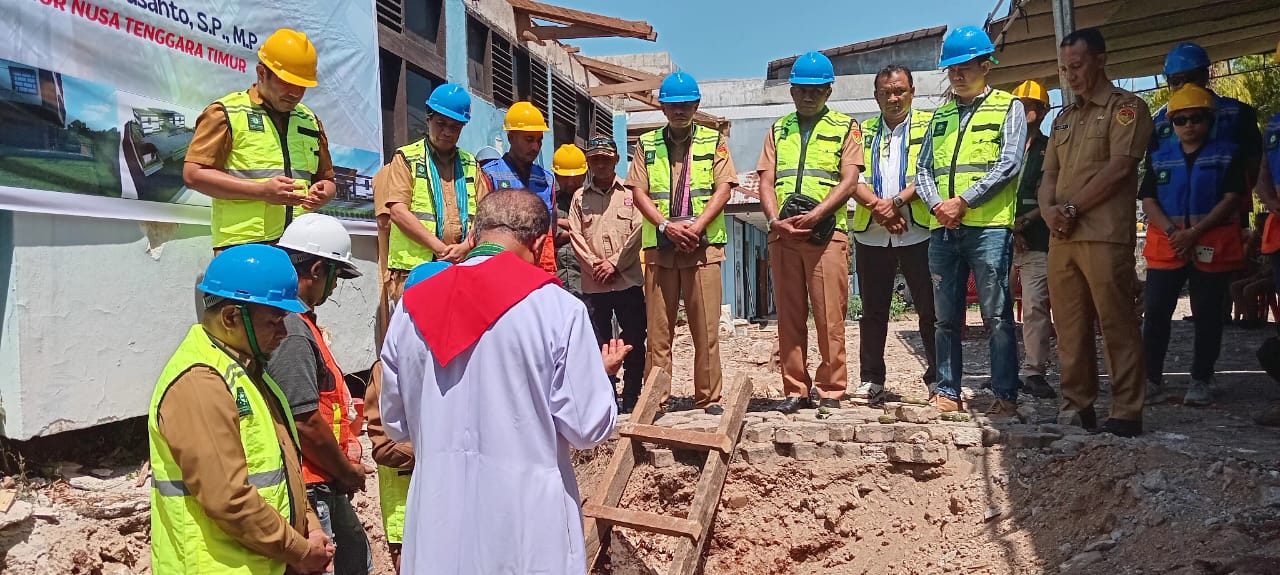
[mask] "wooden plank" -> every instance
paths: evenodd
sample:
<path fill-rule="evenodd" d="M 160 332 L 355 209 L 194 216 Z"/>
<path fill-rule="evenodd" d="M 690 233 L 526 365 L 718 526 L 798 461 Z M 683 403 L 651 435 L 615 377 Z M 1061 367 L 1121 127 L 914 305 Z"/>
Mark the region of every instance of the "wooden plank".
<path fill-rule="evenodd" d="M 6 489 L 0 492 L 0 513 L 7 513 L 11 507 L 16 497 L 16 489 Z"/>
<path fill-rule="evenodd" d="M 657 77 L 650 79 L 612 84 L 604 84 L 589 88 L 589 95 L 593 97 L 605 96 L 630 93 L 635 92 L 648 92 L 659 88 L 663 80 Z"/>
<path fill-rule="evenodd" d="M 657 78 L 661 78 L 659 76 L 588 57 L 578 56 L 577 59 L 583 66 L 593 71 L 605 72 L 615 76 L 632 80 L 643 80 Z"/>
<path fill-rule="evenodd" d="M 527 32 L 542 41 L 566 39 L 591 38 L 616 37 L 615 33 L 605 29 L 578 24 L 563 26 L 539 25 L 532 26 Z"/>
<path fill-rule="evenodd" d="M 637 448 L 636 441 L 628 439 L 618 440 L 609 465 L 604 472 L 604 480 L 599 483 L 594 493 L 585 500 L 585 504 L 616 508 L 620 501 L 636 462 Z M 658 368 L 651 371 L 644 385 L 635 410 L 629 420 L 643 424 L 651 424 L 669 393 L 671 385 L 670 375 L 663 369 Z M 586 517 L 584 521 L 585 551 L 588 572 L 595 564 L 604 543 L 608 540 L 610 525 L 590 517 Z"/>
<path fill-rule="evenodd" d="M 620 435 L 649 443 L 680 448 L 707 451 L 713 450 L 728 454 L 732 449 L 733 441 L 730 437 L 723 434 L 704 432 L 651 425 L 635 424 L 629 424 L 620 429 Z"/>
<path fill-rule="evenodd" d="M 708 452 L 707 462 L 702 471 L 687 517 L 701 526 L 701 532 L 698 537 L 691 539 L 682 539 L 677 545 L 669 571 L 669 575 L 692 575 L 699 564 L 701 553 L 716 512 L 731 458 L 732 453 Z M 723 406 L 727 409 L 722 416 L 717 432 L 732 438 L 735 449 L 743 428 L 743 421 L 753 387 L 751 380 L 745 373 L 739 373 L 734 382 L 734 386 L 729 401 Z"/>
<path fill-rule="evenodd" d="M 507 0 L 516 13 L 516 17 L 520 18 L 521 12 L 536 18 L 568 25 L 581 24 L 611 30 L 614 36 L 639 38 L 653 41 L 658 38 L 651 25 L 644 21 L 633 21 L 541 3 L 530 0 Z"/>
<path fill-rule="evenodd" d="M 647 532 L 676 536 L 682 536 L 694 539 L 700 537 L 703 531 L 700 525 L 695 521 L 662 515 L 650 512 L 588 504 L 583 506 L 584 516 L 593 517 L 599 521 L 613 525 L 635 529 Z"/>

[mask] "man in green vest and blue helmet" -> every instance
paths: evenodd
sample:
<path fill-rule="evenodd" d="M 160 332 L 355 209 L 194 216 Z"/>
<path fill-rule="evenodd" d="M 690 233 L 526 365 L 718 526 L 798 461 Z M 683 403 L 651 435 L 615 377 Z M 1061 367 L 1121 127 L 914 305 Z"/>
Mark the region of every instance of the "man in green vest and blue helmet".
<path fill-rule="evenodd" d="M 307 500 L 295 425 L 282 391 L 264 370 L 267 360 L 285 336 L 284 317 L 308 309 L 298 298 L 298 279 L 288 255 L 277 247 L 244 244 L 224 250 L 211 261 L 198 288 L 204 295 L 201 322 L 192 326 L 160 375 L 147 413 L 152 473 L 151 498 L 152 570 L 157 573 L 193 575 L 283 574 L 288 569 L 301 574 L 323 573 L 330 564 L 334 550 Z"/>
<path fill-rule="evenodd" d="M 775 409 L 789 414 L 809 405 L 810 388 L 816 384 L 820 407 L 838 408 L 847 386 L 848 371 L 845 359 L 845 317 L 847 312 L 849 252 L 846 209 L 864 164 L 860 126 L 853 118 L 825 106 L 835 78 L 831 59 L 819 52 L 810 52 L 797 57 L 790 75 L 790 93 L 797 111 L 776 121 L 765 141 L 759 165 L 761 209 L 769 222 L 769 258 L 778 317 L 779 349 L 784 390 L 787 396 Z M 807 320 L 812 309 L 821 360 L 814 379 L 807 372 Z"/>
<path fill-rule="evenodd" d="M 213 198 L 211 212 L 212 243 L 215 250 L 246 243 L 274 243 L 295 214 L 317 209 L 329 202 L 337 192 L 327 139 L 318 117 L 301 102 L 307 88 L 317 86 L 317 54 L 314 46 L 303 32 L 281 28 L 266 39 L 258 53 L 257 82 L 248 89 L 227 95 L 208 106 L 198 118 L 185 159 L 183 175 L 186 186 Z"/>
<path fill-rule="evenodd" d="M 724 135 L 693 122 L 702 95 L 692 75 L 678 71 L 665 78 L 660 87 L 659 98 L 668 126 L 640 135 L 625 184 L 633 192 L 634 204 L 645 218 L 642 228 L 645 269 L 644 290 L 646 297 L 648 337 L 646 372 L 656 367 L 671 371 L 671 347 L 680 299 L 684 300 L 695 351 L 694 380 L 694 405 L 712 414 L 724 413 L 721 404 L 722 374 L 718 340 L 722 289 L 720 262 L 724 260 L 727 235 L 722 211 L 738 181 Z"/>
<path fill-rule="evenodd" d="M 936 218 L 930 240 L 929 264 L 934 283 L 938 379 L 930 402 L 944 413 L 963 410 L 960 386 L 963 375 L 961 332 L 965 322 L 968 278 L 974 276 L 981 314 L 989 332 L 991 383 L 996 399 L 988 413 L 993 417 L 1015 417 L 1019 387 L 1015 325 L 1009 284 L 1018 178 L 1025 151 L 1026 119 L 1021 102 L 1010 93 L 987 86 L 986 77 L 994 61 L 995 48 L 985 31 L 969 25 L 955 30 L 944 39 L 939 66 L 945 68 L 951 84 L 951 98 L 935 112 L 921 148 L 915 187 Z"/>

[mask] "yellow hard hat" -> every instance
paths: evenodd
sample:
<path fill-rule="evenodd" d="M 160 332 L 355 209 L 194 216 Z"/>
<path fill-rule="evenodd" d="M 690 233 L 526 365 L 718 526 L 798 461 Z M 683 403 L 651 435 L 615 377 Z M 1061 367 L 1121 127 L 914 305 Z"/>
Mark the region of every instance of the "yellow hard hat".
<path fill-rule="evenodd" d="M 317 53 L 315 47 L 308 39 L 305 33 L 282 27 L 266 39 L 258 53 L 261 62 L 284 81 L 297 86 L 312 87 L 317 86 Z"/>
<path fill-rule="evenodd" d="M 1050 105 L 1049 97 L 1046 90 L 1039 82 L 1032 80 L 1026 80 L 1014 90 L 1014 96 L 1021 99 L 1030 99 L 1040 101 L 1046 106 Z"/>
<path fill-rule="evenodd" d="M 553 172 L 558 175 L 565 176 L 575 176 L 587 173 L 587 164 L 585 155 L 583 151 L 575 145 L 571 144 L 565 144 L 557 148 L 553 156 Z"/>
<path fill-rule="evenodd" d="M 542 113 L 527 101 L 521 101 L 513 104 L 506 113 L 503 127 L 504 131 L 522 131 L 545 132 L 549 129 Z"/>
<path fill-rule="evenodd" d="M 1211 93 L 1204 88 L 1192 83 L 1187 83 L 1171 95 L 1167 107 L 1167 112 L 1171 113 L 1177 111 L 1186 109 L 1203 108 L 1212 109 L 1215 105 L 1214 99 Z"/>

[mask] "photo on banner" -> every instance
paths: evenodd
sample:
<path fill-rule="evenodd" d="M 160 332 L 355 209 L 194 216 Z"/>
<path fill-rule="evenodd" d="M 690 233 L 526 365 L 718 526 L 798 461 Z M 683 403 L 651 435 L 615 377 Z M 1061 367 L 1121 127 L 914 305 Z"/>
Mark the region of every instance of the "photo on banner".
<path fill-rule="evenodd" d="M 382 132 L 377 58 L 378 52 L 373 0 L 238 1 L 198 0 L 159 2 L 136 0 L 27 0 L 0 12 L 0 29 L 13 30 L 10 41 L 0 45 L 0 174 L 0 209 L 95 217 L 208 224 L 210 198 L 183 185 L 182 169 L 198 118 L 206 106 L 229 93 L 246 90 L 256 81 L 257 52 L 262 42 L 280 26 L 305 32 L 318 50 L 318 86 L 308 89 L 303 102 L 318 116 L 328 137 L 338 192 L 322 212 L 350 220 L 373 220 L 372 175 L 381 165 Z"/>

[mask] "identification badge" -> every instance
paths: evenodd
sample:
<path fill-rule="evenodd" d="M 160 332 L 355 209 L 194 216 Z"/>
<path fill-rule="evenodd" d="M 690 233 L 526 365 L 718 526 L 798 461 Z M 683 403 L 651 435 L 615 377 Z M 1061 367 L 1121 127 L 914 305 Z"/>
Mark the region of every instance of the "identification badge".
<path fill-rule="evenodd" d="M 248 128 L 253 131 L 257 131 L 261 132 L 265 130 L 263 119 L 261 114 L 255 113 L 249 113 L 247 119 Z"/>
<path fill-rule="evenodd" d="M 237 388 L 236 401 L 238 416 L 242 418 L 252 414 L 252 409 L 245 392 L 244 388 Z"/>
<path fill-rule="evenodd" d="M 425 164 L 415 164 L 415 177 L 420 178 L 426 178 L 428 175 Z"/>
<path fill-rule="evenodd" d="M 1210 263 L 1213 261 L 1214 251 L 1214 247 L 1198 245 L 1196 248 L 1196 260 L 1200 263 Z"/>

